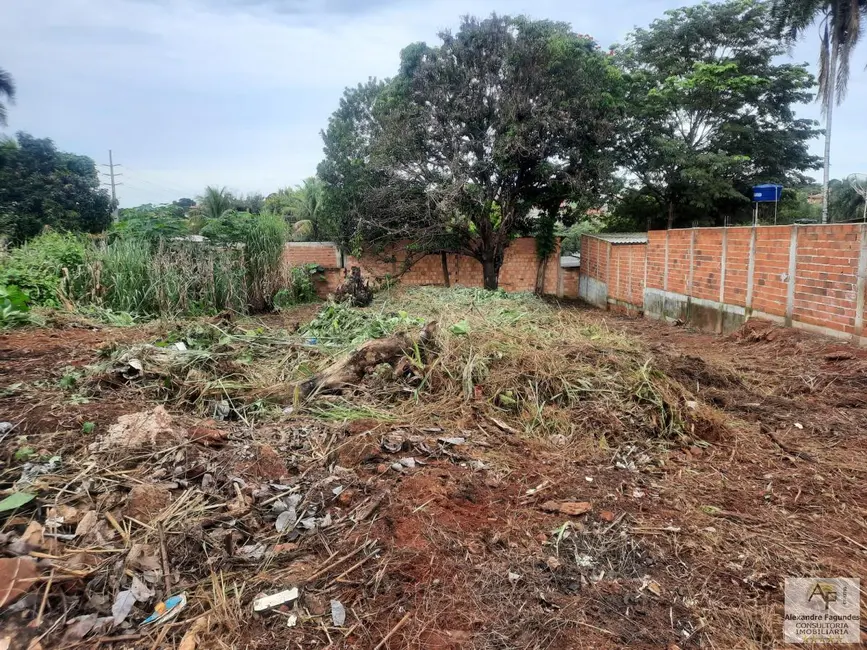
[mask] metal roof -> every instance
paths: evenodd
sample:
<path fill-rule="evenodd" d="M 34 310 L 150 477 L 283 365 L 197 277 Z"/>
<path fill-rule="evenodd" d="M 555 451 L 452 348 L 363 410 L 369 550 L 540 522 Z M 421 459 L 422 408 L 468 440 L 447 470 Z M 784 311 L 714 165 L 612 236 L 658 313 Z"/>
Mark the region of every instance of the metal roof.
<path fill-rule="evenodd" d="M 563 268 L 576 268 L 580 267 L 580 252 L 570 255 L 565 255 L 560 257 L 560 266 Z"/>
<path fill-rule="evenodd" d="M 613 245 L 626 244 L 642 244 L 648 242 L 648 238 L 647 233 L 641 232 L 637 233 L 597 233 L 589 234 L 588 236 L 597 238 L 608 242 Z"/>

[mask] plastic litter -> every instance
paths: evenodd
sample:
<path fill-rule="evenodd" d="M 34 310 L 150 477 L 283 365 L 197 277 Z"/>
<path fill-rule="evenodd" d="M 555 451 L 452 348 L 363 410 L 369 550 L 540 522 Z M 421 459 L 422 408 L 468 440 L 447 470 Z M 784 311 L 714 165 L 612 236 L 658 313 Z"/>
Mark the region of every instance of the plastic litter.
<path fill-rule="evenodd" d="M 173 596 L 156 605 L 152 614 L 141 623 L 142 626 L 150 624 L 161 624 L 176 617 L 187 604 L 187 594 L 184 592 L 178 595 Z"/>
<path fill-rule="evenodd" d="M 265 611 L 279 606 L 283 604 L 297 600 L 299 596 L 299 592 L 297 588 L 286 590 L 270 595 L 265 595 L 255 599 L 253 603 L 253 611 L 258 612 Z"/>
<path fill-rule="evenodd" d="M 345 609 L 341 602 L 337 600 L 331 600 L 331 608 L 332 622 L 335 627 L 341 627 L 345 624 L 346 613 Z"/>

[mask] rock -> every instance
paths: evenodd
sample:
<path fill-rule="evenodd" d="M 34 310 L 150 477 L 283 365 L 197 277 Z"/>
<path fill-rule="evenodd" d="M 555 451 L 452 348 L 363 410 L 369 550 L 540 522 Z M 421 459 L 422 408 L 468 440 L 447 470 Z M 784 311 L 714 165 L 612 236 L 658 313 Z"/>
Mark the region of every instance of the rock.
<path fill-rule="evenodd" d="M 546 512 L 558 513 L 570 516 L 577 516 L 589 512 L 592 508 L 591 502 L 561 502 L 549 501 L 541 504 L 541 509 Z"/>
<path fill-rule="evenodd" d="M 382 474 L 386 473 L 389 469 L 388 465 L 381 463 L 377 465 L 376 469 L 377 473 Z"/>
<path fill-rule="evenodd" d="M 35 588 L 39 572 L 35 561 L 30 558 L 21 557 L 13 559 L 5 558 L 0 559 L 0 609 L 12 603 L 22 596 Z"/>
<path fill-rule="evenodd" d="M 254 477 L 262 480 L 278 482 L 289 475 L 289 473 L 284 462 L 281 457 L 270 445 L 264 444 L 260 444 L 255 447 L 253 460 L 244 464 L 239 474 L 249 474 Z"/>
<path fill-rule="evenodd" d="M 116 423 L 108 427 L 107 433 L 91 446 L 92 451 L 126 453 L 140 451 L 151 451 L 156 448 L 172 445 L 181 442 L 182 435 L 173 427 L 173 420 L 163 406 L 159 405 L 151 411 L 144 411 L 130 414 L 119 417 Z"/>
<path fill-rule="evenodd" d="M 226 443 L 228 436 L 228 432 L 213 427 L 203 426 L 192 427 L 188 432 L 188 437 L 192 442 L 196 442 L 208 446 L 218 447 Z"/>
<path fill-rule="evenodd" d="M 696 446 L 691 446 L 689 450 L 690 455 L 697 458 L 702 456 L 703 455 L 703 451 L 700 447 Z"/>
<path fill-rule="evenodd" d="M 127 503 L 124 509 L 124 515 L 145 523 L 149 522 L 171 503 L 172 497 L 171 493 L 167 488 L 152 484 L 140 484 L 133 487 L 129 494 Z"/>
<path fill-rule="evenodd" d="M 612 511 L 606 510 L 599 512 L 599 518 L 604 521 L 609 522 L 613 522 L 615 518 L 615 514 Z"/>
<path fill-rule="evenodd" d="M 0 422 L 0 435 L 4 435 L 11 431 L 14 427 L 13 423 L 6 421 L 2 421 L 4 422 Z"/>

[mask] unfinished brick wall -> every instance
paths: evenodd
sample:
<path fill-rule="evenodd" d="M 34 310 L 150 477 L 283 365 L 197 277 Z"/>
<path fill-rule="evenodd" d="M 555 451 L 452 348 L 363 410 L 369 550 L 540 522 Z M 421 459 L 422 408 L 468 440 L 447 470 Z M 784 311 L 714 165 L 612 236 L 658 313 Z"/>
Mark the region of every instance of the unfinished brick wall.
<path fill-rule="evenodd" d="M 287 243 L 284 255 L 284 263 L 288 266 L 297 266 L 309 263 L 319 264 L 326 269 L 326 282 L 317 289 L 323 296 L 335 289 L 342 281 L 344 270 L 358 265 L 364 274 L 373 278 L 400 277 L 401 284 L 413 286 L 446 286 L 441 254 L 428 255 L 414 262 L 408 271 L 404 271 L 404 264 L 407 258 L 406 245 L 397 245 L 385 253 L 357 258 L 349 255 L 345 256 L 342 268 L 340 252 L 333 243 Z M 506 250 L 499 278 L 499 286 L 507 291 L 534 291 L 538 266 L 535 239 L 529 237 L 515 239 Z M 544 277 L 543 293 L 554 294 L 562 287 L 562 295 L 576 297 L 578 284 L 577 269 L 559 269 L 559 245 L 548 261 Z M 463 255 L 447 254 L 446 259 L 450 284 L 473 287 L 483 287 L 482 265 L 476 260 Z"/>
<path fill-rule="evenodd" d="M 867 301 L 867 224 L 833 224 L 810 226 L 775 226 L 670 230 L 649 232 L 647 245 L 617 245 L 591 236 L 583 237 L 581 275 L 602 283 L 611 304 L 622 302 L 644 309 L 646 313 L 677 320 L 684 320 L 719 331 L 731 330 L 750 317 L 768 318 L 784 324 L 838 336 L 852 336 L 862 343 L 867 343 L 864 333 L 865 305 Z M 646 270 L 635 263 L 638 258 L 631 248 L 645 249 Z"/>

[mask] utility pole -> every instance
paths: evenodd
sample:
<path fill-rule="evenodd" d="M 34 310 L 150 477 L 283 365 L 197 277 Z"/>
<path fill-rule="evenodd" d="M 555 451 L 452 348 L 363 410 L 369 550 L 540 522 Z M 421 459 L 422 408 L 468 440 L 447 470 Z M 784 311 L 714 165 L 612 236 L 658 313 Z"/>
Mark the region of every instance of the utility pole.
<path fill-rule="evenodd" d="M 112 151 L 110 148 L 109 153 L 109 159 L 110 161 L 108 165 L 103 164 L 102 166 L 109 167 L 109 173 L 104 175 L 110 176 L 110 180 L 112 204 L 112 220 L 117 223 L 119 214 L 117 205 L 116 190 L 116 185 L 122 185 L 122 183 L 116 183 L 116 177 L 122 176 L 122 174 L 115 174 L 114 168 L 122 165 L 118 164 L 114 164 L 113 161 Z"/>

